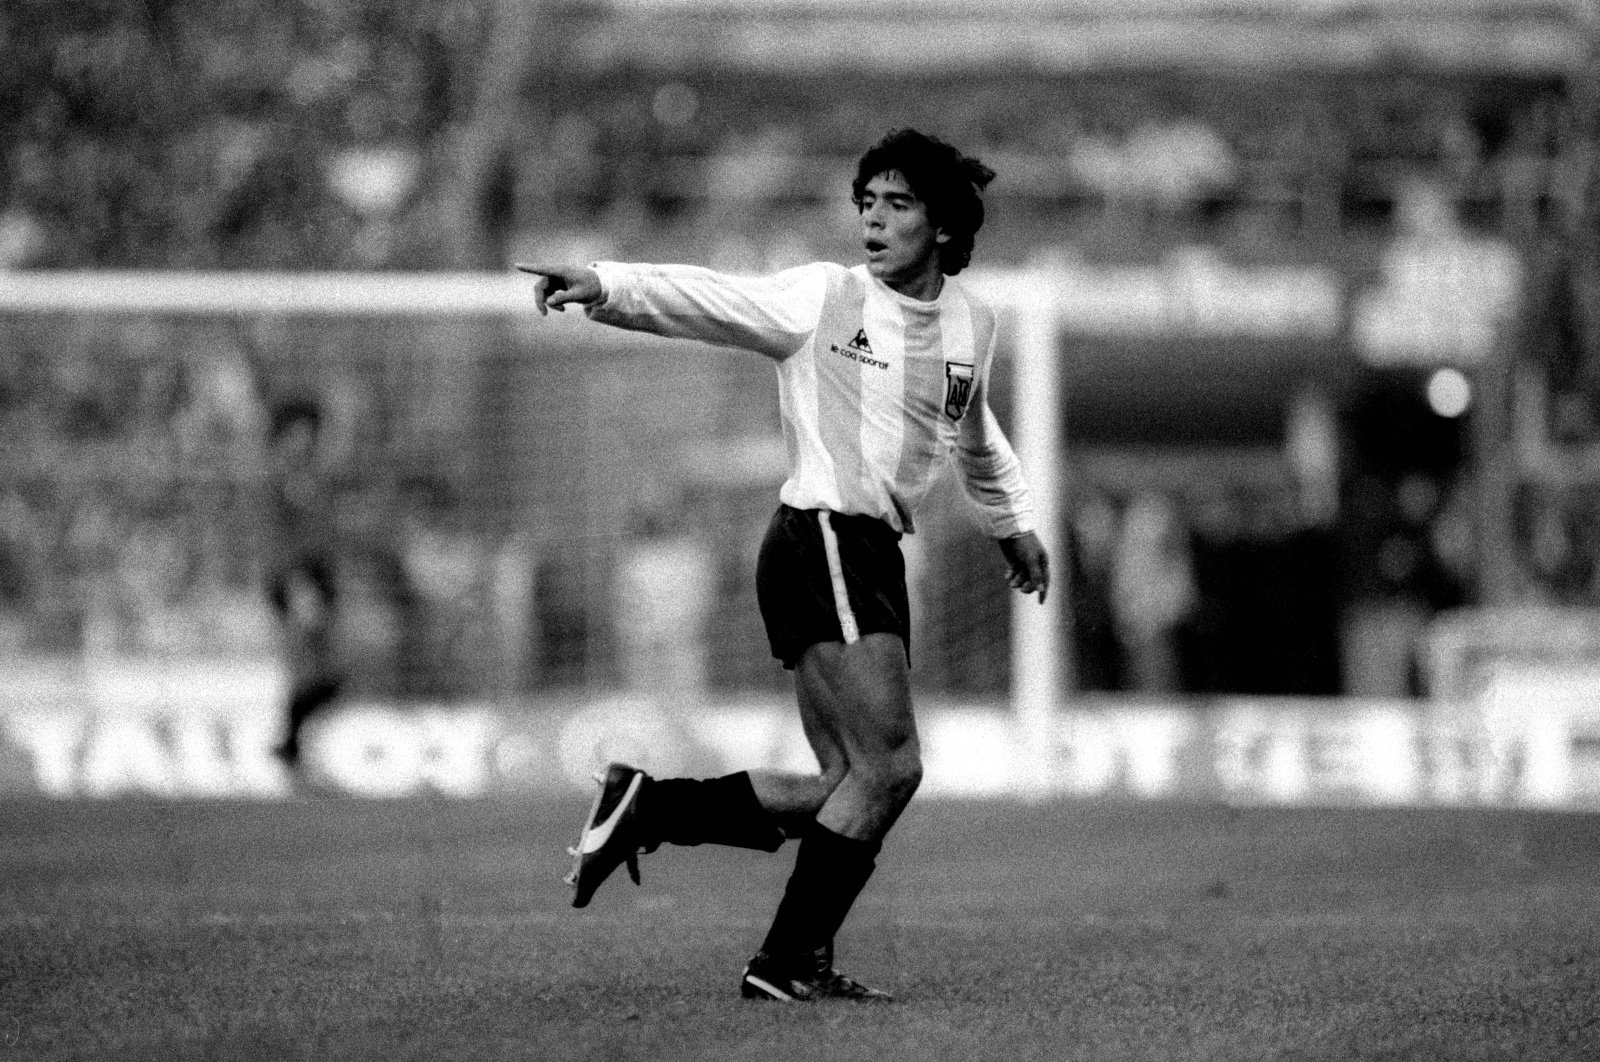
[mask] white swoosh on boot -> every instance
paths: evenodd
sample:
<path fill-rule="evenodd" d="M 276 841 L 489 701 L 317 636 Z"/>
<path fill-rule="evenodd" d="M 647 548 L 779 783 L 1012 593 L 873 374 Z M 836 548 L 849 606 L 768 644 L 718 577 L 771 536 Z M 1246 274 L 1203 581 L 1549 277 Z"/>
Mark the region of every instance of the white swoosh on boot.
<path fill-rule="evenodd" d="M 595 853 L 605 846 L 632 801 L 644 778 L 643 772 L 635 773 L 627 791 L 604 822 L 586 831 L 580 843 L 580 853 L 584 855 Z"/>

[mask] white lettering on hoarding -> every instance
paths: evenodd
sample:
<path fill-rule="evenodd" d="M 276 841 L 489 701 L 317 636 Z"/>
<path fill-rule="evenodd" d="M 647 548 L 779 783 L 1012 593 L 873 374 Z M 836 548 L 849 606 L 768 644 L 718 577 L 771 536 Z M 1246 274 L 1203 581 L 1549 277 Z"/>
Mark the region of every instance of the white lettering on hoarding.
<path fill-rule="evenodd" d="M 429 790 L 456 797 L 477 797 L 487 791 L 495 722 L 484 709 L 467 708 L 400 709 L 363 706 L 333 714 L 308 741 L 310 764 L 337 785 L 360 796 L 399 797 Z"/>
<path fill-rule="evenodd" d="M 618 698 L 594 702 L 570 714 L 560 724 L 558 749 L 561 768 L 572 784 L 587 786 L 591 776 L 612 761 L 628 762 L 657 775 L 680 773 L 687 759 L 686 734 L 675 713 L 669 713 L 647 698 Z"/>
<path fill-rule="evenodd" d="M 1126 711 L 1084 712 L 1068 718 L 1062 728 L 1065 785 L 1069 793 L 1082 796 L 1099 795 L 1119 788 L 1119 784 L 1129 792 L 1146 798 L 1170 795 L 1178 781 L 1177 757 L 1182 746 L 1192 739 L 1193 717 L 1178 710 L 1137 709 Z"/>
<path fill-rule="evenodd" d="M 253 798 L 280 796 L 288 790 L 281 766 L 270 756 L 271 718 L 234 713 L 209 716 L 138 714 L 120 720 L 80 711 L 62 713 L 18 712 L 0 716 L 0 735 L 23 750 L 31 760 L 32 782 L 42 794 L 54 797 L 111 797 L 129 794 L 190 798 L 218 797 Z"/>
<path fill-rule="evenodd" d="M 83 713 L 67 713 L 22 711 L 0 718 L 6 738 L 18 746 L 31 758 L 34 782 L 43 795 L 51 797 L 71 797 L 77 792 L 78 766 L 78 752 L 84 726 Z"/>
<path fill-rule="evenodd" d="M 1305 797 L 1310 785 L 1309 745 L 1306 732 L 1299 719 L 1279 713 L 1247 709 L 1236 709 L 1224 713 L 1218 721 L 1213 736 L 1215 752 L 1214 766 L 1221 789 L 1226 793 L 1273 802 L 1298 803 Z"/>
<path fill-rule="evenodd" d="M 928 796 L 1003 796 L 1013 791 L 1021 757 L 1017 745 L 1018 735 L 1009 718 L 995 713 L 971 710 L 947 710 L 929 715 L 920 727 L 925 771 L 921 792 Z"/>
<path fill-rule="evenodd" d="M 1596 807 L 1600 797 L 1577 770 L 1573 742 L 1598 684 L 1590 674 L 1562 680 L 1508 673 L 1484 695 L 1476 727 L 1447 724 L 1417 706 L 1357 701 L 1242 700 L 1198 708 L 1185 705 L 1105 706 L 1061 714 L 1051 777 L 1059 794 L 1086 797 L 1120 794 L 1142 799 L 1201 797 L 1283 805 L 1337 803 L 1402 805 L 1477 802 L 1562 807 Z M 750 768 L 813 772 L 817 765 L 791 709 L 777 704 L 719 708 L 688 717 L 630 698 L 571 708 L 514 711 L 485 706 L 345 705 L 316 723 L 306 737 L 309 766 L 328 785 L 361 797 L 403 797 L 426 791 L 471 798 L 491 792 L 582 792 L 609 758 L 633 759 L 662 774 L 708 775 Z M 51 797 L 270 798 L 288 793 L 286 775 L 270 753 L 278 722 L 273 715 L 233 710 L 208 716 L 150 711 L 116 719 L 96 711 L 36 709 L 0 712 L 0 791 L 32 790 Z M 946 706 L 923 714 L 924 794 L 935 798 L 1033 794 L 1027 732 L 1004 711 Z"/>
<path fill-rule="evenodd" d="M 79 792 L 85 796 L 102 797 L 131 792 L 162 796 L 176 796 L 179 791 L 172 767 L 172 753 L 158 739 L 147 719 L 110 720 L 92 729 L 79 768 Z"/>

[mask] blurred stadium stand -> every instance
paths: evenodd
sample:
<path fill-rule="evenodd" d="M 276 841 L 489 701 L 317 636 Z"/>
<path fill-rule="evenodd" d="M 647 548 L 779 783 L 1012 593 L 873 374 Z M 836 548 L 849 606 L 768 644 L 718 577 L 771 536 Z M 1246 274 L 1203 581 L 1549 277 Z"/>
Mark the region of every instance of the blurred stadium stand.
<path fill-rule="evenodd" d="M 958 3 L 653 0 L 571 3 L 374 0 L 361 4 L 19 0 L 0 32 L 0 269 L 398 270 L 495 269 L 524 258 L 679 260 L 748 271 L 856 254 L 844 198 L 855 155 L 888 125 L 928 127 L 990 160 L 1000 172 L 979 252 L 985 264 L 1023 266 L 1070 257 L 1093 268 L 1155 269 L 1192 246 L 1243 269 L 1326 269 L 1343 291 L 1376 283 L 1386 252 L 1433 208 L 1465 237 L 1509 248 L 1530 278 L 1495 360 L 1532 368 L 1551 414 L 1532 434 L 1575 455 L 1600 438 L 1594 237 L 1596 137 L 1595 6 L 1578 1 L 1156 0 Z M 507 322 L 3 314 L 0 338 L 0 646 L 9 652 L 228 653 L 270 643 L 257 602 L 261 409 L 276 395 L 311 388 L 336 411 L 330 473 L 352 559 L 352 644 L 368 690 L 438 697 L 623 683 L 607 582 L 631 530 L 690 509 L 715 549 L 716 606 L 706 613 L 711 681 L 733 689 L 779 687 L 755 625 L 747 555 L 774 485 L 767 367 L 695 352 L 644 376 L 602 339 L 548 348 Z M 1140 488 L 1178 499 L 1190 528 L 1192 606 L 1181 614 L 1179 687 L 1191 693 L 1422 693 L 1412 640 L 1430 615 L 1465 604 L 1534 600 L 1593 606 L 1600 592 L 1595 479 L 1512 465 L 1509 423 L 1430 415 L 1418 383 L 1436 365 L 1364 365 L 1343 320 L 1332 337 L 1094 337 L 1074 345 L 1065 433 L 1079 505 L 1078 678 L 1089 689 L 1130 689 L 1132 666 L 1114 630 L 1108 532 Z M 930 611 L 918 681 L 949 695 L 989 695 L 1005 686 L 1004 594 L 961 578 L 992 563 L 968 528 L 935 515 L 923 564 L 952 596 Z M 1333 512 L 1300 496 L 1285 438 L 1320 415 L 1337 419 Z M 405 652 L 374 556 L 402 554 L 434 596 L 426 651 Z M 1294 404 L 1307 380 L 1323 385 L 1328 407 L 1297 420 Z M 1512 394 L 1484 373 L 1479 397 Z"/>
<path fill-rule="evenodd" d="M 430 3 L 390 0 L 356 5 L 19 3 L 5 39 L 6 208 L 0 249 L 8 265 L 341 268 L 501 265 L 506 249 L 558 236 L 627 257 L 687 257 L 747 264 L 853 251 L 844 234 L 819 247 L 802 243 L 835 230 L 840 183 L 869 132 L 893 120 L 931 127 L 997 161 L 1001 175 L 986 253 L 995 261 L 1023 261 L 1042 244 L 1069 242 L 1091 256 L 1157 253 L 1177 240 L 1330 239 L 1383 226 L 1405 177 L 1425 170 L 1473 222 L 1526 235 L 1556 210 L 1577 115 L 1570 84 L 1590 55 L 1574 2 L 1321 3 L 1001 3 L 961 16 L 963 5 L 875 3 Z"/>

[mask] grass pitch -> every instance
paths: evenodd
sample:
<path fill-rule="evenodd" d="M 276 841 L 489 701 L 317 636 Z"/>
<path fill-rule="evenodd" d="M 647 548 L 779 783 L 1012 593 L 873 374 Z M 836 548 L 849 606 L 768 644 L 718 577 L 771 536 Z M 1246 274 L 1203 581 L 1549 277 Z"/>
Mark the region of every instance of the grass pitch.
<path fill-rule="evenodd" d="M 1155 804 L 915 803 L 887 844 L 876 876 L 840 937 L 840 969 L 897 993 L 895 1004 L 789 1006 L 739 1001 L 736 976 L 762 935 L 792 861 L 792 846 L 777 856 L 712 848 L 666 849 L 644 859 L 642 889 L 619 873 L 584 911 L 571 910 L 561 879 L 585 803 L 300 800 L 266 805 L 0 802 L 0 1059 L 325 1059 L 1066 1060 L 1600 1059 L 1600 816 L 1476 811 L 1294 811 Z"/>

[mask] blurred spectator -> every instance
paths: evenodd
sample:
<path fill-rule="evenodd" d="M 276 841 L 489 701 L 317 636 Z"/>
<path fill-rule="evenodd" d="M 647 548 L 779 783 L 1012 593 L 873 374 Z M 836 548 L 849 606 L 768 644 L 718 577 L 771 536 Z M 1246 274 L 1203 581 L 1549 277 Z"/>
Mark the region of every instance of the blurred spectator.
<path fill-rule="evenodd" d="M 656 697 L 671 705 L 693 702 L 708 686 L 707 618 L 716 600 L 716 567 L 712 553 L 691 521 L 691 512 L 681 497 L 644 503 L 636 514 L 618 560 L 614 608 L 624 686 L 631 692 Z"/>
<path fill-rule="evenodd" d="M 1144 491 L 1132 498 L 1123 514 L 1113 557 L 1110 604 L 1127 669 L 1126 688 L 1140 693 L 1172 693 L 1182 688 L 1177 630 L 1192 617 L 1197 603 L 1188 531 L 1172 498 Z"/>
<path fill-rule="evenodd" d="M 21 210 L 0 210 L 0 271 L 27 265 L 41 252 L 46 241 L 45 227 L 29 212 Z"/>
<path fill-rule="evenodd" d="M 45 538 L 36 525 L 36 515 L 21 492 L 9 484 L 0 484 L 0 651 L 16 653 L 26 645 L 30 605 L 37 592 L 34 584 L 46 564 L 42 548 Z"/>
<path fill-rule="evenodd" d="M 1328 235 L 1412 226 L 1537 231 L 1589 150 L 1564 83 L 1547 76 L 1324 76 L 944 74 L 923 81 L 871 74 L 561 69 L 528 69 L 505 220 L 522 244 L 553 258 L 652 257 L 650 242 L 700 240 L 700 261 L 761 272 L 849 249 L 848 212 L 827 169 L 884 120 L 939 126 L 1015 160 L 993 188 L 988 258 L 1019 261 L 1042 244 L 1078 243 L 1091 258 L 1134 259 L 1198 236 L 1248 239 L 1252 254 L 1304 254 L 1300 225 Z M 0 267 L 431 268 L 451 241 L 437 197 L 453 161 L 484 48 L 487 6 L 468 0 L 253 4 L 201 1 L 147 5 L 22 4 L 0 43 Z M 246 623 L 196 620 L 251 582 L 258 509 L 242 502 L 260 429 L 251 358 L 228 336 L 171 320 L 0 321 L 0 610 L 0 639 L 53 650 L 155 651 L 181 643 L 213 649 Z M 589 641 L 582 619 L 562 612 L 584 598 L 584 579 L 560 575 L 549 586 L 482 575 L 512 561 L 432 510 L 415 517 L 410 569 L 445 610 L 471 610 L 484 580 L 551 599 L 550 656 Z M 1591 490 L 1552 490 L 1529 500 L 1521 542 L 1530 594 L 1571 603 L 1600 604 L 1600 504 Z M 1450 570 L 1418 608 L 1460 592 L 1471 566 L 1472 510 L 1458 504 L 1365 550 L 1380 605 L 1401 599 L 1398 585 L 1440 558 Z M 300 351 L 348 389 L 390 386 L 381 364 L 402 340 L 322 341 L 327 324 L 285 326 L 277 350 Z M 369 562 L 366 580 L 365 644 L 380 649 L 396 641 L 395 566 Z M 1086 587 L 1112 588 L 1100 566 L 1093 512 L 1078 525 Z M 393 511 L 387 470 L 374 465 L 367 500 L 374 511 Z M 831 231 L 847 233 L 827 248 L 785 243 L 785 233 Z M 1246 575 L 1255 556 L 1240 535 L 1227 560 Z M 1217 615 L 1217 598 L 1195 593 L 1199 627 Z M 440 642 L 459 650 L 481 635 L 468 626 Z M 1137 196 L 1161 203 L 1158 211 L 1119 210 Z M 309 577 L 312 603 L 339 601 Z M 1379 643 L 1411 620 L 1391 615 Z M 604 17 L 576 19 L 602 38 Z M 315 607 L 294 613 L 315 631 Z"/>
<path fill-rule="evenodd" d="M 455 489 L 441 476 L 425 474 L 410 477 L 401 486 L 399 565 L 389 589 L 398 607 L 402 641 L 400 689 L 411 698 L 448 699 L 484 695 L 502 674 L 495 657 L 497 612 L 491 606 L 497 558 L 485 535 L 475 528 Z"/>
<path fill-rule="evenodd" d="M 346 678 L 335 641 L 341 604 L 334 499 L 323 447 L 324 409 L 315 398 L 298 396 L 278 402 L 271 411 L 268 435 L 270 456 L 269 485 L 273 535 L 268 554 L 268 594 L 279 621 L 289 678 L 288 700 L 284 708 L 286 735 L 275 751 L 289 768 L 300 767 L 302 729 L 313 716 L 324 710 L 341 694 Z"/>
<path fill-rule="evenodd" d="M 1503 222 L 1521 229 L 1541 223 L 1541 203 L 1557 190 L 1574 110 L 1554 79 L 1405 76 L 1254 77 L 1068 76 L 945 73 L 926 82 L 822 72 L 743 75 L 713 67 L 652 76 L 635 71 L 564 69 L 559 58 L 603 43 L 608 24 L 552 10 L 527 61 L 507 224 L 516 231 L 576 233 L 596 227 L 603 215 L 639 219 L 634 239 L 646 244 L 694 198 L 735 213 L 734 230 L 800 198 L 812 212 L 829 208 L 814 162 L 846 155 L 862 130 L 888 122 L 936 126 L 997 156 L 1015 159 L 995 186 L 997 220 L 1016 196 L 1032 217 L 1067 204 L 1070 226 L 1131 199 L 1162 205 L 1161 216 L 1126 214 L 1122 223 L 1170 238 L 1203 227 L 1220 202 L 1271 216 L 1284 239 L 1340 210 L 1357 226 L 1386 209 L 1396 169 L 1432 172 L 1452 196 L 1499 206 Z M 435 209 L 441 184 L 449 182 L 493 27 L 492 6 L 461 0 L 439 3 L 237 5 L 203 0 L 178 6 L 31 5 L 21 30 L 0 40 L 0 131 L 7 146 L 0 169 L 0 260 L 55 265 L 415 266 L 450 244 L 449 212 Z M 1040 244 L 1072 237 L 1066 227 L 996 226 L 996 260 L 1022 260 Z"/>
<path fill-rule="evenodd" d="M 1111 597 L 1118 542 L 1118 511 L 1112 498 L 1102 490 L 1086 490 L 1071 508 L 1068 561 L 1072 564 L 1069 587 L 1076 680 L 1080 689 L 1098 691 L 1114 690 L 1121 687 L 1122 657 L 1112 613 Z"/>
<path fill-rule="evenodd" d="M 1103 195 L 1148 199 L 1168 209 L 1192 204 L 1227 187 L 1234 180 L 1237 166 L 1229 146 L 1210 125 L 1190 117 L 1167 122 L 1148 121 L 1131 130 L 1122 141 L 1084 137 L 1072 147 L 1071 165 L 1076 177 Z"/>

